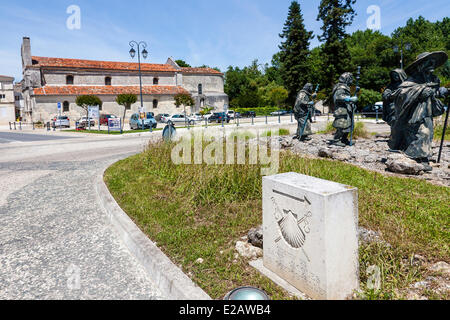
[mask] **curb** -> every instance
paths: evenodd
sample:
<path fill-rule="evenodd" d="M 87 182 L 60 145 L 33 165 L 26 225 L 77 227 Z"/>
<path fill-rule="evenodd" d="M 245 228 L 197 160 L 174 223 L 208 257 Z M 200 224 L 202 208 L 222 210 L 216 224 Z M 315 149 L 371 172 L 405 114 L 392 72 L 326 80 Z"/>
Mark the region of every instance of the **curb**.
<path fill-rule="evenodd" d="M 171 300 L 211 300 L 211 298 L 174 264 L 171 261 L 135 224 L 119 206 L 110 193 L 103 179 L 104 171 L 97 179 L 95 186 L 96 192 L 102 207 L 106 213 L 109 221 L 117 232 L 123 242 L 130 252 L 144 268 L 147 274 L 150 278 L 158 287 L 163 295 Z"/>

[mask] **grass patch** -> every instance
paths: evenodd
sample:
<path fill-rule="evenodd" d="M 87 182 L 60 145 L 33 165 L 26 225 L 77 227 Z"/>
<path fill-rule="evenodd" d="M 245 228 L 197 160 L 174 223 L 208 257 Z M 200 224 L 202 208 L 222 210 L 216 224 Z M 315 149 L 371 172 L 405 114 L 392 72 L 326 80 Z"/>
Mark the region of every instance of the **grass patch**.
<path fill-rule="evenodd" d="M 111 192 L 120 205 L 149 237 L 202 288 L 213 298 L 220 299 L 231 289 L 239 286 L 250 285 L 264 289 L 274 300 L 291 298 L 286 292 L 249 266 L 246 260 L 235 256 L 234 244 L 252 228 L 262 223 L 262 189 L 259 165 L 210 166 L 204 165 L 175 165 L 170 161 L 171 145 L 167 144 L 150 145 L 146 152 L 116 163 L 106 171 L 105 180 Z M 413 254 L 420 254 L 432 261 L 449 261 L 449 188 L 436 186 L 420 180 L 384 176 L 348 164 L 320 159 L 307 159 L 287 152 L 280 155 L 280 172 L 296 172 L 357 187 L 359 191 L 360 225 L 379 232 L 384 240 L 390 243 L 392 247 L 374 244 L 360 246 L 362 297 L 366 299 L 391 299 L 404 298 L 401 292 L 415 282 L 423 280 L 426 275 L 424 271 L 408 262 Z M 366 269 L 372 265 L 380 266 L 383 287 L 378 293 L 366 288 Z M 195 263 L 198 258 L 204 258 L 204 264 Z"/>
<path fill-rule="evenodd" d="M 241 131 L 237 130 L 232 132 L 231 132 L 229 136 L 230 139 L 234 138 L 243 139 L 252 139 L 256 138 L 256 134 L 250 131 Z"/>
<path fill-rule="evenodd" d="M 353 138 L 355 139 L 362 138 L 366 139 L 370 137 L 371 135 L 366 128 L 365 124 L 362 122 L 356 122 L 353 134 Z M 326 128 L 323 130 L 318 132 L 318 134 L 333 134 L 337 131 L 336 130 L 333 126 L 333 122 L 328 122 Z"/>
<path fill-rule="evenodd" d="M 74 130 L 63 130 L 66 132 L 86 133 L 95 134 L 108 134 L 108 130 L 84 130 L 80 131 Z M 139 133 L 150 132 L 150 129 L 145 129 L 147 130 L 131 130 L 123 131 L 123 133 L 122 133 L 119 131 L 110 131 L 109 135 L 110 134 L 113 135 L 117 135 L 133 133 Z M 159 128 L 155 128 L 157 129 L 153 129 L 153 131 L 160 131 L 163 129 Z"/>
<path fill-rule="evenodd" d="M 434 139 L 441 142 L 443 133 L 444 127 L 444 120 L 440 121 L 437 121 L 434 127 Z M 448 126 L 446 132 L 444 141 L 450 141 L 450 129 Z"/>
<path fill-rule="evenodd" d="M 274 130 L 274 132 L 271 131 L 273 130 L 270 130 L 266 131 L 261 134 L 261 137 L 270 137 L 275 133 L 276 136 L 285 136 L 290 135 L 290 131 L 289 130 L 284 128 L 279 128 L 281 129 Z"/>

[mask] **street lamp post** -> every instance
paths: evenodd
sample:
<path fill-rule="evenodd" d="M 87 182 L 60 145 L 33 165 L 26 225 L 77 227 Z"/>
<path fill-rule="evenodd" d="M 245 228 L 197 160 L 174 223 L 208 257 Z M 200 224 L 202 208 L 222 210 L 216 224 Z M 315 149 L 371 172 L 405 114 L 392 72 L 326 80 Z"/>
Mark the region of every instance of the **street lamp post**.
<path fill-rule="evenodd" d="M 404 44 L 403 39 L 401 39 L 401 42 L 400 49 L 398 45 L 395 45 L 393 49 L 395 50 L 393 51 L 397 53 L 400 52 L 401 54 L 401 62 L 400 60 L 401 65 L 401 69 L 404 69 L 404 49 L 407 51 L 411 50 L 411 43 L 408 42 Z"/>
<path fill-rule="evenodd" d="M 140 113 L 144 112 L 143 97 L 142 85 L 141 64 L 141 52 L 144 59 L 147 59 L 148 55 L 148 53 L 146 49 L 147 48 L 147 44 L 143 41 L 139 42 L 139 43 L 133 40 L 129 44 L 131 48 L 129 52 L 131 57 L 134 58 L 136 54 L 136 50 L 134 49 L 135 45 L 137 47 L 138 59 L 139 71 L 140 91 L 141 108 Z M 142 119 L 142 129 L 144 129 L 144 119 Z M 141 51 L 141 47 L 143 48 L 142 53 Z"/>

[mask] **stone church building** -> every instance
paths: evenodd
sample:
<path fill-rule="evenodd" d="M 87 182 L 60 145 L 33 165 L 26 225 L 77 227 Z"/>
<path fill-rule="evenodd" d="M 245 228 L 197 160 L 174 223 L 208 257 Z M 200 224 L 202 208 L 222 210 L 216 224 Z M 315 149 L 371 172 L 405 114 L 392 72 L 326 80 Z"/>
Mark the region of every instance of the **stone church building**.
<path fill-rule="evenodd" d="M 119 116 L 123 115 L 123 107 L 118 105 L 115 101 L 118 94 L 131 93 L 138 95 L 138 101 L 127 113 L 126 120 L 140 109 L 140 91 L 138 67 L 138 63 L 99 61 L 55 58 L 32 56 L 30 39 L 25 37 L 21 48 L 23 75 L 22 87 L 23 93 L 23 105 L 22 114 L 23 120 L 48 122 L 53 116 L 58 114 L 58 102 L 62 107 L 62 114 L 75 121 L 84 115 L 81 108 L 76 105 L 75 100 L 79 95 L 97 95 L 103 102 L 101 113 L 112 114 Z M 181 93 L 190 93 L 196 102 L 195 106 L 186 109 L 187 115 L 198 112 L 204 107 L 211 107 L 220 112 L 228 102 L 228 97 L 224 92 L 224 74 L 210 68 L 187 68 L 178 66 L 174 60 L 169 58 L 165 64 L 157 64 L 141 63 L 144 107 L 146 112 L 152 112 L 156 115 L 162 113 L 183 113 L 185 108 L 175 106 L 174 95 Z"/>

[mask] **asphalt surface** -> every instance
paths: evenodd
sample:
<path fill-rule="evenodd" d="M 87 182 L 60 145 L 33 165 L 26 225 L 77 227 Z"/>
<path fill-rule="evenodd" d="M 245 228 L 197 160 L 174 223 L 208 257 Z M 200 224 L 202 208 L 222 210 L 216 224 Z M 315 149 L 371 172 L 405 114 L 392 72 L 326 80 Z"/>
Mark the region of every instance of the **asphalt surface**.
<path fill-rule="evenodd" d="M 68 139 L 68 137 L 54 135 L 46 134 L 48 135 L 40 134 L 21 133 L 9 132 L 0 132 L 0 144 L 4 143 L 19 142 L 31 142 L 40 141 L 55 140 L 59 140 Z"/>
<path fill-rule="evenodd" d="M 95 179 L 107 167 L 116 161 L 142 151 L 148 140 L 140 137 L 111 139 L 103 137 L 55 137 L 34 135 L 25 137 L 13 135 L 20 141 L 0 145 L 0 299 L 40 299 L 44 300 L 63 299 L 92 299 L 96 300 L 135 299 L 166 299 L 148 277 L 142 267 L 133 257 L 115 234 L 97 200 L 94 185 Z"/>

